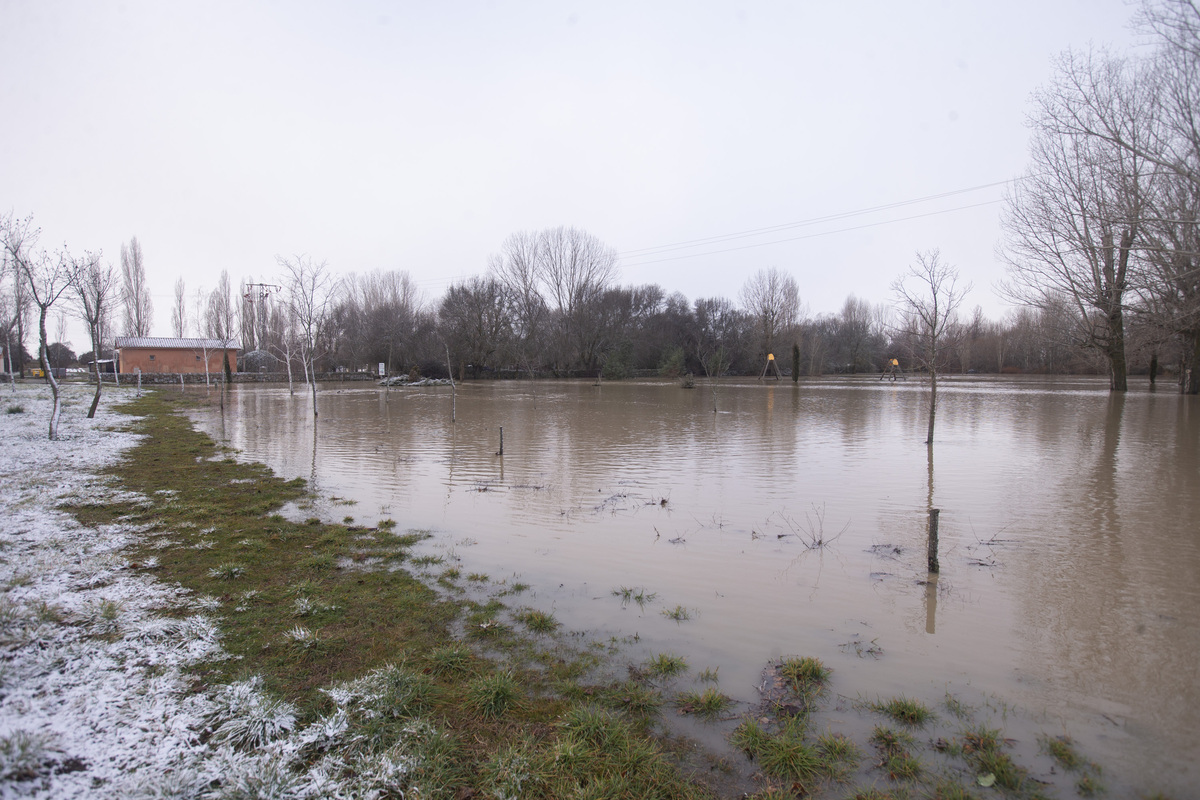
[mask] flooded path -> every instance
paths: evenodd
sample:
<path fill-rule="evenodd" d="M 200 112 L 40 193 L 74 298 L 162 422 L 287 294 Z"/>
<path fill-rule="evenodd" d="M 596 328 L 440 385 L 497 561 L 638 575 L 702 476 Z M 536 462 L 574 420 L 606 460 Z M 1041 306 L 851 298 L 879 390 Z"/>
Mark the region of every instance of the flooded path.
<path fill-rule="evenodd" d="M 707 385 L 688 391 L 672 383 L 478 383 L 459 387 L 453 424 L 449 388 L 396 389 L 324 387 L 316 430 L 306 395 L 277 387 L 237 386 L 224 421 L 215 410 L 198 418 L 205 430 L 286 477 L 310 477 L 320 493 L 356 501 L 327 511 L 368 525 L 389 516 L 403 528 L 431 530 L 436 544 L 462 559 L 462 569 L 533 585 L 525 601 L 594 636 L 638 637 L 632 655 L 670 650 L 687 656 L 694 669 L 718 669 L 723 692 L 751 703 L 764 662 L 784 654 L 816 655 L 835 669 L 835 691 L 853 699 L 906 694 L 938 706 L 948 691 L 970 702 L 1020 709 L 1030 748 L 1038 732 L 1071 734 L 1087 756 L 1103 764 L 1110 793 L 1124 787 L 1190 795 L 1200 775 L 1200 524 L 1200 401 L 1167 391 L 1110 396 L 1102 380 L 952 378 L 943 389 L 932 456 L 924 444 L 926 391 L 918 380 L 888 384 L 869 378 L 772 384 L 722 384 L 715 400 Z M 941 575 L 930 584 L 924 567 L 927 510 L 940 508 Z M 644 607 L 613 595 L 623 586 L 655 595 Z M 662 612 L 682 606 L 691 618 L 677 623 Z"/>

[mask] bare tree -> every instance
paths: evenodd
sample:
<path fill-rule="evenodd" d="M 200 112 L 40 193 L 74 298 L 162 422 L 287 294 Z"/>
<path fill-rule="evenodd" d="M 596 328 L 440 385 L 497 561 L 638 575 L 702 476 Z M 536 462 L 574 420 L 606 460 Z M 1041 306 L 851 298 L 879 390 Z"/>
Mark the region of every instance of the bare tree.
<path fill-rule="evenodd" d="M 1134 259 L 1153 173 L 1151 163 L 1138 152 L 1153 134 L 1145 109 L 1144 75 L 1121 59 L 1066 54 L 1060 62 L 1058 80 L 1036 96 L 1037 111 L 1033 119 L 1032 164 L 1026 177 L 1010 193 L 1003 221 L 1007 241 L 1002 253 L 1009 266 L 1009 279 L 1002 288 L 1010 298 L 1044 309 L 1067 297 L 1075 311 L 1074 342 L 1098 350 L 1107 360 L 1112 391 L 1128 389 L 1124 331 L 1127 296 L 1133 277 Z M 1119 130 L 1124 140 L 1139 143 L 1137 149 L 1127 149 L 1064 124 L 1063 119 L 1085 121 L 1092 127 Z"/>
<path fill-rule="evenodd" d="M 548 306 L 539 286 L 539 239 L 536 233 L 520 232 L 511 235 L 503 244 L 499 255 L 493 255 L 489 262 L 489 272 L 505 286 L 513 305 L 514 353 L 518 366 L 523 365 L 532 378 L 534 374 L 534 361 L 539 357 L 544 326 L 548 313 Z"/>
<path fill-rule="evenodd" d="M 289 395 L 294 395 L 293 360 L 298 352 L 298 342 L 295 332 L 294 317 L 288 304 L 282 301 L 271 302 L 269 309 L 268 346 L 270 351 L 284 362 L 288 379 Z M 307 376 L 307 366 L 305 372 Z"/>
<path fill-rule="evenodd" d="M 511 302 L 506 287 L 496 279 L 477 276 L 460 283 L 452 284 L 441 302 L 438 313 L 440 333 L 449 350 L 458 360 L 461 378 L 466 365 L 471 365 L 474 378 L 478 377 L 482 369 L 494 369 L 500 366 L 498 356 L 508 347 L 512 333 L 512 315 Z"/>
<path fill-rule="evenodd" d="M 217 285 L 209 296 L 206 317 L 206 325 L 209 336 L 219 341 L 222 352 L 224 379 L 221 388 L 221 409 L 224 410 L 227 392 L 232 379 L 233 365 L 229 361 L 229 350 L 235 347 L 237 342 L 238 318 L 236 307 L 231 295 L 231 286 L 228 272 L 223 270 L 218 280 Z"/>
<path fill-rule="evenodd" d="M 172 308 L 172 329 L 175 337 L 179 339 L 184 338 L 187 326 L 186 292 L 184 279 L 180 276 L 174 284 L 174 300 Z"/>
<path fill-rule="evenodd" d="M 576 358 L 585 356 L 586 344 L 594 332 L 588 324 L 585 314 L 618 277 L 616 251 L 591 234 L 575 228 L 560 227 L 540 232 L 537 268 L 539 278 L 555 308 L 560 329 L 560 351 L 563 365 L 569 368 Z M 585 363 L 584 368 L 593 368 L 595 363 Z"/>
<path fill-rule="evenodd" d="M 207 320 L 208 295 L 202 287 L 198 287 L 193 296 L 193 319 L 194 329 L 201 354 L 205 372 L 205 387 L 211 387 L 211 379 L 209 365 L 208 347 L 209 335 Z"/>
<path fill-rule="evenodd" d="M 121 247 L 122 293 L 125 315 L 125 335 L 133 337 L 148 337 L 151 331 L 153 312 L 151 298 L 147 282 L 142 250 L 135 235 L 127 245 L 123 243 Z"/>
<path fill-rule="evenodd" d="M 319 344 L 322 339 L 337 286 L 326 262 L 315 263 L 311 258 L 301 255 L 291 258 L 277 257 L 277 262 L 284 273 L 283 284 L 288 295 L 289 305 L 301 336 L 301 353 L 306 366 L 306 372 L 311 378 L 311 386 L 314 418 L 318 416 L 316 371 L 315 367 Z"/>
<path fill-rule="evenodd" d="M 746 281 L 741 290 L 740 298 L 743 308 L 756 322 L 764 357 L 773 352 L 777 342 L 787 342 L 800 318 L 801 307 L 798 285 L 794 277 L 774 267 L 757 272 Z"/>
<path fill-rule="evenodd" d="M 49 425 L 49 440 L 56 440 L 60 410 L 59 387 L 49 363 L 48 350 L 47 317 L 50 309 L 74 283 L 73 261 L 64 254 L 54 258 L 43 251 L 31 252 L 41 231 L 32 227 L 32 217 L 21 220 L 6 217 L 0 219 L 0 232 L 6 252 L 28 287 L 31 301 L 39 312 L 39 359 L 47 381 L 51 388 L 53 401 Z"/>
<path fill-rule="evenodd" d="M 910 355 L 919 364 L 928 370 L 930 377 L 930 395 L 926 443 L 932 447 L 937 403 L 937 382 L 938 370 L 944 354 L 952 344 L 949 340 L 956 312 L 971 286 L 958 287 L 958 270 L 941 260 L 940 252 L 935 249 L 924 253 L 917 253 L 915 263 L 893 282 L 892 288 L 902 326 L 901 330 L 913 344 Z"/>
<path fill-rule="evenodd" d="M 104 325 L 110 303 L 117 288 L 117 274 L 112 264 L 101 264 L 100 253 L 89 253 L 75 261 L 74 268 L 76 276 L 75 288 L 78 314 L 87 326 L 93 352 L 93 369 L 96 386 L 94 397 L 87 415 L 89 419 L 94 418 L 102 392 L 102 374 L 100 368 L 100 357 L 104 335 Z"/>

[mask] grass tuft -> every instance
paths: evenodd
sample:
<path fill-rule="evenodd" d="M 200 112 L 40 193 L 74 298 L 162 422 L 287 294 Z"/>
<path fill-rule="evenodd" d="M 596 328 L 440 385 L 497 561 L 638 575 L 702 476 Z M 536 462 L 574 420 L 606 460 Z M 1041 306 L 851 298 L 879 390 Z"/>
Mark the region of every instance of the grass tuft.
<path fill-rule="evenodd" d="M 540 634 L 551 634 L 561 625 L 552 614 L 533 609 L 521 609 L 513 617 L 532 632 Z"/>
<path fill-rule="evenodd" d="M 713 721 L 720 717 L 733 703 L 733 699 L 714 688 L 710 687 L 700 691 L 684 691 L 677 697 L 677 704 L 681 713 L 686 714 L 692 714 L 707 721 Z"/>
<path fill-rule="evenodd" d="M 234 580 L 241 577 L 245 572 L 245 568 L 242 564 L 230 562 L 226 562 L 209 569 L 208 573 L 210 577 L 221 580 Z"/>
<path fill-rule="evenodd" d="M 681 605 L 677 605 L 674 609 L 664 609 L 662 612 L 663 615 L 677 622 L 685 621 L 690 619 L 691 615 L 689 610 Z"/>
<path fill-rule="evenodd" d="M 688 669 L 686 660 L 682 657 L 666 653 L 661 653 L 652 657 L 644 666 L 644 671 L 652 677 L 673 677 L 685 673 Z"/>
<path fill-rule="evenodd" d="M 467 686 L 466 705 L 485 719 L 494 720 L 504 716 L 517 701 L 519 696 L 519 688 L 515 679 L 510 672 L 494 672 L 474 679 Z"/>
<path fill-rule="evenodd" d="M 791 682 L 794 688 L 798 690 L 814 685 L 824 685 L 832 673 L 819 659 L 813 657 L 785 658 L 780 667 L 780 673 Z"/>
<path fill-rule="evenodd" d="M 919 701 L 900 696 L 886 701 L 878 701 L 869 705 L 872 709 L 889 717 L 898 722 L 915 727 L 922 727 L 934 718 L 934 712 Z"/>

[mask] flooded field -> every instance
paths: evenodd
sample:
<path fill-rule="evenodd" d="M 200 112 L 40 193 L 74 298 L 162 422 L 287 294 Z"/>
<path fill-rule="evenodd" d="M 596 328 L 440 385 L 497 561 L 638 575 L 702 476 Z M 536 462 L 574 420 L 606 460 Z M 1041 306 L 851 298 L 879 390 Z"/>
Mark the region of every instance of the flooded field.
<path fill-rule="evenodd" d="M 630 660 L 666 650 L 685 655 L 695 670 L 718 669 L 722 691 L 751 704 L 765 663 L 782 655 L 816 655 L 834 669 L 834 691 L 850 701 L 906 694 L 938 707 L 948 694 L 1004 717 L 1006 732 L 1033 754 L 1038 733 L 1071 734 L 1085 755 L 1103 765 L 1110 793 L 1157 790 L 1193 797 L 1200 766 L 1200 401 L 1165 391 L 1110 396 L 1102 379 L 955 379 L 944 385 L 932 458 L 924 443 L 927 391 L 917 379 L 887 384 L 870 378 L 804 382 L 721 384 L 715 398 L 707 385 L 688 391 L 673 383 L 482 383 L 459 386 L 453 411 L 449 387 L 384 390 L 360 385 L 324 386 L 316 428 L 307 395 L 278 387 L 237 386 L 227 413 L 206 412 L 197 418 L 205 430 L 286 477 L 310 477 L 321 494 L 354 502 L 329 504 L 325 515 L 373 525 L 381 518 L 432 532 L 431 551 L 459 558 L 462 570 L 533 585 L 523 601 L 552 612 L 568 627 L 605 640 L 627 639 Z M 940 508 L 941 576 L 927 582 L 925 542 L 929 507 Z M 643 593 L 645 603 L 622 602 L 621 587 Z M 662 613 L 682 607 L 688 618 L 679 622 Z"/>

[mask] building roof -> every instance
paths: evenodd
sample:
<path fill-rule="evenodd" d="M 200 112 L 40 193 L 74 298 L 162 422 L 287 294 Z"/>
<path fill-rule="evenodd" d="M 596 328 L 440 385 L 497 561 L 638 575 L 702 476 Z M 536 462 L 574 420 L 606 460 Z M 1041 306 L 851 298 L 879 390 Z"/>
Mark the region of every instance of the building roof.
<path fill-rule="evenodd" d="M 240 349 L 240 342 L 236 340 L 229 341 L 218 339 L 187 338 L 147 337 L 115 337 L 114 345 L 117 349 L 128 348 L 144 348 L 201 350 Z"/>

